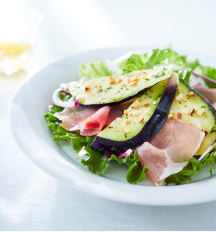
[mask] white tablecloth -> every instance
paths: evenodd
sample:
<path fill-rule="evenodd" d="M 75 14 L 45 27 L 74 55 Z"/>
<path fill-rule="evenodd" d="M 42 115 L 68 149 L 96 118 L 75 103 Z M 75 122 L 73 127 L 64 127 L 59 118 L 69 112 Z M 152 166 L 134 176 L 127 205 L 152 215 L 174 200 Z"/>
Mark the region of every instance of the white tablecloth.
<path fill-rule="evenodd" d="M 204 1 L 68 1 L 38 1 L 19 0 L 15 1 L 1 1 L 1 4 L 9 4 L 34 7 L 43 13 L 45 17 L 38 40 L 38 45 L 32 58 L 26 66 L 25 70 L 9 77 L 0 75 L 0 230 L 216 230 L 216 202 L 188 206 L 164 207 L 155 207 L 134 205 L 106 200 L 80 192 L 60 182 L 43 172 L 21 153 L 12 138 L 9 127 L 8 112 L 9 103 L 12 95 L 21 81 L 25 78 L 27 73 L 32 73 L 39 68 L 67 54 L 101 47 L 131 45 L 154 45 L 151 47 L 163 47 L 171 44 L 175 47 L 188 49 L 215 56 L 216 52 L 215 40 L 216 36 L 215 17 L 216 2 Z"/>

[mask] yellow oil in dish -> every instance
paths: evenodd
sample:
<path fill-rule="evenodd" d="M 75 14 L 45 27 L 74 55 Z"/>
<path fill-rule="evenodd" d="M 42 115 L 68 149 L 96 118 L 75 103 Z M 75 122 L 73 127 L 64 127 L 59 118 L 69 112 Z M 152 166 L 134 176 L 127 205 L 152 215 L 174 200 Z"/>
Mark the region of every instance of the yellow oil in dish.
<path fill-rule="evenodd" d="M 9 75 L 21 69 L 22 69 L 23 66 L 30 57 L 32 52 L 32 46 L 28 43 L 0 43 L 0 72 Z"/>

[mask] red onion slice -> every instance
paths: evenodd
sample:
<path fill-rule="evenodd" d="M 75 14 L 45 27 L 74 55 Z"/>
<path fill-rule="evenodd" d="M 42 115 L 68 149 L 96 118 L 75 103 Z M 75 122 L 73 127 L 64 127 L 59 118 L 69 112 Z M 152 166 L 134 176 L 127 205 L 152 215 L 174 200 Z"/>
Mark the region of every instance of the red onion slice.
<path fill-rule="evenodd" d="M 201 83 L 196 83 L 198 84 L 193 85 L 193 88 L 197 88 L 201 86 Z"/>
<path fill-rule="evenodd" d="M 216 81 L 215 81 L 212 79 L 208 77 L 198 74 L 197 74 L 193 72 L 192 73 L 193 75 L 197 77 L 199 77 L 206 81 L 215 85 L 216 85 Z"/>
<path fill-rule="evenodd" d="M 60 88 L 59 88 L 55 90 L 52 96 L 53 103 L 58 106 L 61 107 L 65 108 L 66 107 L 70 107 L 68 108 L 74 107 L 78 105 L 79 100 L 75 101 L 74 102 L 74 98 L 72 97 L 67 101 L 65 102 L 60 99 L 59 100 L 58 93 L 63 90 Z"/>

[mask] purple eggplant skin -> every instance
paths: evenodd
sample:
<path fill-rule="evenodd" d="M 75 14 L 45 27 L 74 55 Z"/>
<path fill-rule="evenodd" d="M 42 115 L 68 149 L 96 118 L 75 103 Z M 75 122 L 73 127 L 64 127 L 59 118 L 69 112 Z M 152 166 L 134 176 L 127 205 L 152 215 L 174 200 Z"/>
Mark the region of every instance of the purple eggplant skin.
<path fill-rule="evenodd" d="M 172 103 L 177 90 L 178 84 L 179 82 L 178 77 L 176 74 L 172 74 L 172 75 L 169 79 L 163 95 L 156 109 L 151 117 L 146 123 L 142 129 L 137 135 L 130 139 L 123 141 L 115 141 L 108 139 L 102 138 L 98 136 L 97 135 L 91 144 L 90 147 L 96 150 L 102 151 L 113 154 L 117 154 L 122 153 L 131 148 L 132 149 L 136 147 L 153 138 L 159 131 L 165 122 L 169 110 Z"/>

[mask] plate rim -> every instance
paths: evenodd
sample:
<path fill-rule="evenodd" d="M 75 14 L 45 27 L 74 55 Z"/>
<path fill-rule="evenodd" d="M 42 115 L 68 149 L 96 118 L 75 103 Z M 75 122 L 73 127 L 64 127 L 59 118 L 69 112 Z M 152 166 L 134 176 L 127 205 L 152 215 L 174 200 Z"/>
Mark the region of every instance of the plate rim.
<path fill-rule="evenodd" d="M 116 186 L 117 181 L 102 177 L 92 173 L 88 171 L 88 175 L 92 181 L 91 185 L 97 186 L 96 190 L 92 188 L 89 189 L 89 185 L 84 182 L 79 185 L 75 179 L 77 175 L 70 176 L 70 178 L 67 176 L 68 172 L 62 173 L 58 173 L 56 167 L 51 167 L 39 162 L 33 154 L 29 155 L 26 149 L 20 142 L 20 138 L 17 134 L 13 125 L 14 124 L 13 109 L 13 104 L 16 103 L 16 99 L 20 92 L 25 86 L 28 82 L 37 77 L 42 72 L 52 66 L 77 55 L 95 52 L 99 52 L 110 49 L 117 49 L 120 47 L 109 47 L 107 48 L 102 48 L 85 51 L 65 56 L 61 58 L 54 62 L 50 63 L 31 74 L 26 77 L 24 81 L 22 81 L 20 85 L 14 94 L 9 108 L 9 120 L 11 133 L 14 140 L 23 154 L 27 157 L 38 167 L 53 177 L 64 182 L 77 189 L 87 193 L 108 199 L 117 201 L 130 203 L 143 205 L 162 206 L 168 206 L 185 205 L 201 203 L 208 202 L 216 200 L 216 190 L 212 189 L 214 186 L 214 181 L 216 185 L 216 178 L 209 179 L 203 180 L 186 185 L 174 186 L 163 186 L 159 187 L 151 186 L 137 186 L 131 185 L 127 183 L 122 183 L 119 185 L 124 185 L 125 190 L 133 189 L 139 191 L 132 195 L 129 190 L 129 194 L 121 191 L 121 189 Z M 162 192 L 168 195 L 175 192 L 179 190 L 179 188 L 183 189 L 187 192 L 192 190 L 193 195 L 188 198 L 184 200 L 180 198 L 176 198 L 171 201 L 167 201 L 167 199 L 159 200 L 161 201 L 155 200 L 158 197 L 154 195 L 154 190 L 152 193 L 152 188 L 157 188 L 157 192 Z M 202 194 L 196 195 L 195 189 L 199 188 L 200 182 L 205 188 L 205 194 L 207 191 L 207 196 L 206 193 L 204 198 Z M 110 191 L 106 192 L 103 188 L 98 188 L 97 182 L 100 183 L 101 182 L 101 178 L 103 178 L 103 182 L 106 184 L 105 189 Z M 142 46 L 127 46 L 119 48 L 133 49 L 140 48 L 146 49 L 148 47 Z M 141 198 L 144 190 L 148 196 L 146 199 Z M 57 160 L 53 160 L 53 162 L 59 162 L 58 158 Z M 73 164 L 65 160 L 67 162 L 71 165 Z M 144 188 L 141 190 L 138 188 Z M 68 164 L 64 163 L 65 165 L 69 165 Z M 121 195 L 124 193 L 126 195 Z M 147 197 L 145 194 L 143 196 Z"/>

